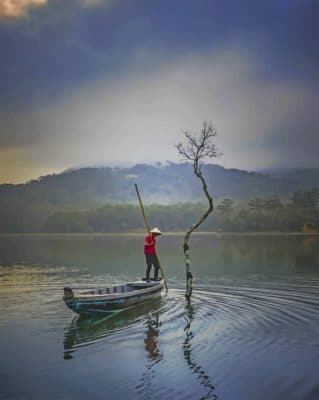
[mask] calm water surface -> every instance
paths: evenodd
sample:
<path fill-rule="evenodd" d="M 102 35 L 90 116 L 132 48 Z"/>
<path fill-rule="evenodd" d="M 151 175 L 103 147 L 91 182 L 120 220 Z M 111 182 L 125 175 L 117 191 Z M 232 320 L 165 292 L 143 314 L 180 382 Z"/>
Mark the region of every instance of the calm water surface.
<path fill-rule="evenodd" d="M 209 399 L 232 400 L 319 399 L 319 241 L 317 237 L 294 236 L 231 236 L 195 235 L 192 241 L 192 261 L 195 278 L 193 299 L 189 306 L 184 299 L 184 268 L 181 248 L 182 236 L 168 235 L 159 239 L 159 249 L 170 287 L 168 296 L 121 313 L 113 318 L 78 318 L 62 302 L 62 287 L 68 285 L 78 288 L 101 286 L 136 279 L 144 275 L 144 261 L 142 251 L 142 235 L 63 236 L 40 236 L 0 236 L 0 399 Z"/>

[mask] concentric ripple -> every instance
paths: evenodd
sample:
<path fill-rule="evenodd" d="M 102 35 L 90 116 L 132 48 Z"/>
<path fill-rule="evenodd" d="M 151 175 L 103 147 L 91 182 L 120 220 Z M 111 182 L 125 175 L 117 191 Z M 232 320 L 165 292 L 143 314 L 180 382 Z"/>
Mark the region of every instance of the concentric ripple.
<path fill-rule="evenodd" d="M 210 399 L 229 400 L 319 400 L 318 364 L 319 356 L 319 254 L 318 237 L 283 235 L 232 236 L 218 237 L 207 235 L 194 236 L 192 243 L 192 264 L 195 276 L 192 300 L 187 304 L 184 294 L 184 268 L 181 249 L 182 235 L 166 235 L 161 238 L 160 248 L 169 286 L 168 296 L 122 312 L 111 318 L 78 318 L 64 304 L 62 298 L 64 285 L 77 289 L 98 287 L 136 280 L 144 271 L 144 261 L 141 252 L 142 236 L 100 235 L 25 235 L 0 237 L 0 350 L 2 362 L 0 366 L 1 398 L 42 400 L 69 399 L 115 400 L 119 399 L 160 400 Z"/>
<path fill-rule="evenodd" d="M 195 288 L 191 303 L 186 303 L 183 289 L 171 288 L 167 297 L 123 312 L 114 317 L 99 320 L 75 318 L 65 331 L 64 345 L 66 358 L 74 357 L 73 353 L 90 344 L 114 345 L 124 340 L 134 346 L 143 343 L 145 354 L 145 365 L 135 389 L 138 399 L 182 399 L 191 398 L 212 399 L 219 398 L 218 386 L 231 378 L 239 386 L 243 384 L 242 376 L 259 373 L 260 366 L 273 372 L 265 375 L 261 372 L 265 394 L 277 383 L 279 369 L 281 374 L 279 395 L 295 385 L 295 380 L 289 371 L 299 356 L 307 352 L 311 364 L 319 354 L 318 326 L 319 286 L 318 281 L 295 280 L 291 282 L 280 281 L 273 282 L 243 282 L 235 287 L 228 285 L 213 285 L 209 291 L 206 286 Z M 294 390 L 302 390 L 302 396 L 309 390 L 314 390 L 316 383 L 308 387 Z"/>

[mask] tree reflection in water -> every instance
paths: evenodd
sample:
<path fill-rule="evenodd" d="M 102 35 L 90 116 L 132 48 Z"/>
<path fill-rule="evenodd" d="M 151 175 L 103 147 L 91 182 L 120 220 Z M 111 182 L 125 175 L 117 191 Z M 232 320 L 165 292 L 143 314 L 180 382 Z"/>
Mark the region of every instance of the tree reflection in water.
<path fill-rule="evenodd" d="M 135 388 L 140 399 L 146 400 L 154 397 L 154 386 L 158 380 L 157 373 L 162 373 L 155 368 L 164 358 L 164 353 L 159 347 L 158 342 L 161 326 L 160 317 L 165 319 L 165 315 L 161 309 L 161 300 L 147 303 L 123 312 L 118 315 L 111 317 L 75 317 L 69 326 L 65 328 L 64 337 L 64 359 L 68 360 L 74 357 L 79 348 L 92 344 L 117 332 L 123 334 L 123 328 L 127 328 L 140 321 L 144 321 L 144 348 L 146 356 L 146 365 L 138 384 Z M 183 356 L 189 369 L 206 393 L 200 400 L 217 399 L 217 396 L 213 393 L 215 389 L 203 367 L 194 358 L 195 348 L 192 344 L 194 338 L 194 334 L 192 328 L 192 324 L 196 319 L 196 313 L 192 305 L 189 302 L 184 308 L 183 314 L 185 321 L 183 328 L 183 335 L 179 336 L 183 351 Z M 193 393 L 184 393 L 190 398 L 194 398 L 195 387 Z M 178 340 L 174 349 L 177 353 L 180 346 Z M 169 388 L 165 388 L 165 392 L 170 391 Z"/>
<path fill-rule="evenodd" d="M 192 356 L 192 341 L 194 337 L 191 327 L 192 323 L 194 319 L 194 309 L 189 301 L 186 306 L 186 312 L 185 314 L 186 324 L 184 329 L 185 333 L 185 339 L 183 345 L 184 358 L 187 364 L 191 370 L 193 374 L 197 375 L 197 378 L 200 383 L 207 391 L 206 395 L 202 396 L 200 400 L 214 399 L 218 399 L 217 395 L 213 393 L 215 389 L 214 385 L 210 381 L 210 377 L 205 371 L 203 367 L 197 362 L 196 362 Z"/>
<path fill-rule="evenodd" d="M 158 348 L 158 338 L 160 331 L 161 323 L 159 320 L 159 312 L 155 314 L 149 314 L 145 323 L 146 329 L 144 341 L 144 347 L 146 351 L 146 355 L 147 361 L 145 370 L 142 375 L 139 385 L 136 388 L 137 392 L 141 399 L 145 400 L 152 399 L 154 394 L 152 383 L 157 381 L 155 367 L 157 363 L 163 360 L 164 353 Z M 183 349 L 183 355 L 185 360 L 193 375 L 195 375 L 197 380 L 207 393 L 201 397 L 201 400 L 205 400 L 212 399 L 217 400 L 218 398 L 214 392 L 215 388 L 211 382 L 209 376 L 201 365 L 194 360 L 192 353 L 192 341 L 194 337 L 191 326 L 195 315 L 192 305 L 189 302 L 185 307 L 185 312 L 184 316 L 186 321 L 184 328 L 185 336 L 182 343 Z M 195 393 L 187 393 L 188 396 L 193 396 Z"/>

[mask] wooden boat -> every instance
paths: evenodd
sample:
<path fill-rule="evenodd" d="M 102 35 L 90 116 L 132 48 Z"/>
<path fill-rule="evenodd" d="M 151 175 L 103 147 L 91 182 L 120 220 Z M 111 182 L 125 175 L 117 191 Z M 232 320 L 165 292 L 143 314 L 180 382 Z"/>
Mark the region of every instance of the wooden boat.
<path fill-rule="evenodd" d="M 66 305 L 73 311 L 78 314 L 107 313 L 115 313 L 125 309 L 129 308 L 147 300 L 153 299 L 159 297 L 164 286 L 164 279 L 161 280 L 141 281 L 134 282 L 113 286 L 76 293 L 69 287 L 64 287 L 64 295 L 63 299 Z"/>

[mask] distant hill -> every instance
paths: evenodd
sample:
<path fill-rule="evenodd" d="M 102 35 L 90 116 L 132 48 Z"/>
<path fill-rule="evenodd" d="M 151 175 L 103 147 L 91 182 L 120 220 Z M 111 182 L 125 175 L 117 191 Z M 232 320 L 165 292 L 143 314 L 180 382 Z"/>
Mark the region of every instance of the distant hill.
<path fill-rule="evenodd" d="M 105 204 L 126 203 L 137 203 L 134 185 L 135 181 L 139 186 L 145 203 L 153 203 L 168 204 L 180 202 L 193 202 L 203 200 L 200 183 L 193 173 L 190 165 L 186 163 L 178 164 L 168 162 L 165 166 L 156 166 L 145 164 L 139 164 L 129 168 L 110 167 L 90 168 L 84 168 L 66 171 L 63 173 L 44 176 L 24 184 L 6 184 L 0 185 L 0 232 L 26 232 L 40 230 L 49 215 L 59 210 L 82 210 L 98 207 Z M 311 189 L 319 186 L 319 169 L 299 170 L 293 170 L 278 174 L 274 172 L 265 174 L 234 169 L 227 169 L 217 165 L 204 165 L 203 169 L 209 188 L 217 200 L 228 197 L 236 201 L 244 202 L 255 197 L 275 197 L 288 198 L 294 191 Z"/>
<path fill-rule="evenodd" d="M 266 173 L 265 175 L 273 178 L 282 180 L 288 184 L 290 182 L 293 187 L 297 190 L 305 190 L 310 189 L 314 187 L 319 187 L 319 168 L 300 168 L 298 169 L 287 169 L 283 171 L 275 171 Z"/>

